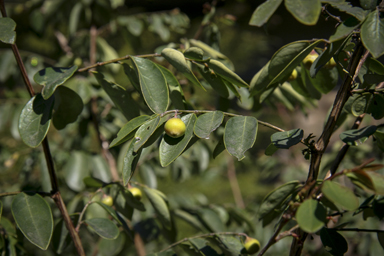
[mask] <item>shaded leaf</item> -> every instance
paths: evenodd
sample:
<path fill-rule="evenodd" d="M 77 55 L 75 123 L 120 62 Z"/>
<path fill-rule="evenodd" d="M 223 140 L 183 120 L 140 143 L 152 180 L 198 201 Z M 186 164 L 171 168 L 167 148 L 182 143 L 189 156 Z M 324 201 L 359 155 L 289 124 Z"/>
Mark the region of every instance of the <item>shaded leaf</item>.
<path fill-rule="evenodd" d="M 111 99 L 115 105 L 123 114 L 126 118 L 128 120 L 140 115 L 139 107 L 126 90 L 126 89 L 117 84 L 113 82 L 108 81 L 105 79 L 103 74 L 97 72 L 93 72 L 98 82 Z"/>
<path fill-rule="evenodd" d="M 88 219 L 84 221 L 90 228 L 101 237 L 105 239 L 111 240 L 116 239 L 119 235 L 119 230 L 117 227 L 111 220 L 103 218 L 94 218 L 92 219 Z"/>
<path fill-rule="evenodd" d="M 300 22 L 306 25 L 314 25 L 317 23 L 321 10 L 321 4 L 320 0 L 314 0 L 310 1 L 302 0 L 285 0 L 285 5 L 288 11 Z"/>
<path fill-rule="evenodd" d="M 205 90 L 205 88 L 201 85 L 199 81 L 195 76 L 187 63 L 184 56 L 181 52 L 171 48 L 166 48 L 162 50 L 161 55 L 173 66 L 180 72 L 189 80 L 194 84 L 198 86 L 199 86 Z"/>
<path fill-rule="evenodd" d="M 314 233 L 321 229 L 324 225 L 326 221 L 326 217 L 327 215 L 326 210 L 318 201 L 313 199 L 309 199 L 309 200 L 304 201 L 299 207 L 296 213 L 296 219 L 301 229 L 306 232 L 310 233 Z"/>
<path fill-rule="evenodd" d="M 353 102 L 351 108 L 352 114 L 356 117 L 364 113 L 366 113 L 366 110 L 368 106 L 368 104 L 370 100 L 370 94 L 366 95 L 362 95 L 356 98 Z"/>
<path fill-rule="evenodd" d="M 87 156 L 84 152 L 80 151 L 72 151 L 68 162 L 64 165 L 65 180 L 69 188 L 73 190 L 78 192 L 83 190 L 85 187 L 85 185 L 83 181 L 85 177 L 89 176 L 89 169 L 90 167 L 87 160 Z"/>
<path fill-rule="evenodd" d="M 118 215 L 115 210 L 111 207 L 101 202 L 97 201 L 96 202 L 96 203 L 103 207 L 113 218 L 114 219 L 120 224 L 122 224 L 119 217 L 118 216 Z"/>
<path fill-rule="evenodd" d="M 216 111 L 212 112 L 206 113 L 198 117 L 194 126 L 194 132 L 197 137 L 206 139 L 209 138 L 209 135 L 220 126 L 224 118 L 224 114 L 220 111 Z"/>
<path fill-rule="evenodd" d="M 353 191 L 346 187 L 332 181 L 327 180 L 323 184 L 322 189 L 322 193 L 326 196 L 328 200 L 345 209 L 351 211 L 355 210 L 358 208 L 359 204 L 358 198 L 354 195 Z"/>
<path fill-rule="evenodd" d="M 194 39 L 189 39 L 189 42 L 194 46 L 201 48 L 205 53 L 214 58 L 227 59 L 227 57 L 223 54 L 216 50 L 210 46 L 201 41 Z"/>
<path fill-rule="evenodd" d="M 127 141 L 134 136 L 134 131 L 139 127 L 145 122 L 151 118 L 151 117 L 146 115 L 142 115 L 135 118 L 131 119 L 128 123 L 123 126 L 117 134 L 117 136 L 110 144 L 109 148 L 119 145 Z"/>
<path fill-rule="evenodd" d="M 258 216 L 259 216 L 259 220 L 271 214 L 274 210 L 279 209 L 280 209 L 280 205 L 293 193 L 297 190 L 296 189 L 300 187 L 300 183 L 297 181 L 291 181 L 277 188 L 269 193 L 263 200 L 259 209 Z"/>
<path fill-rule="evenodd" d="M 202 60 L 203 58 L 204 52 L 201 48 L 197 47 L 191 47 L 187 49 L 186 49 L 184 53 L 183 53 L 185 57 L 194 60 Z"/>
<path fill-rule="evenodd" d="M 207 81 L 214 91 L 216 91 L 221 97 L 228 98 L 229 96 L 229 92 L 227 87 L 223 80 L 220 76 L 211 73 L 210 70 L 206 70 L 206 72 L 203 68 L 202 70 L 199 66 L 198 70 L 202 77 Z"/>
<path fill-rule="evenodd" d="M 52 117 L 52 121 L 56 129 L 60 130 L 61 129 L 65 128 L 66 125 L 75 122 L 81 113 L 83 109 L 83 102 L 79 95 L 67 87 L 61 86 L 56 89 L 55 93 L 54 112 Z"/>
<path fill-rule="evenodd" d="M 163 226 L 167 229 L 171 229 L 171 218 L 167 203 L 165 200 L 164 195 L 160 192 L 156 190 L 150 188 L 144 187 L 143 189 L 151 204 L 155 210 Z"/>
<path fill-rule="evenodd" d="M 34 76 L 33 78 L 35 82 L 39 84 L 44 86 L 44 87 L 41 94 L 42 94 L 43 98 L 46 100 L 52 96 L 58 86 L 61 85 L 71 77 L 72 77 L 78 68 L 76 65 L 75 65 L 69 68 L 52 67 L 46 68 L 37 72 Z"/>
<path fill-rule="evenodd" d="M 171 71 L 160 65 L 158 65 L 158 66 L 165 77 L 167 83 L 169 88 L 170 94 L 170 98 L 174 107 L 179 110 L 183 110 L 186 109 L 186 102 L 183 91 L 178 81 Z"/>
<path fill-rule="evenodd" d="M 160 115 L 156 115 L 156 117 L 147 121 L 139 127 L 134 136 L 134 152 L 136 153 L 148 140 L 154 133 L 156 130 L 159 124 L 160 120 Z"/>
<path fill-rule="evenodd" d="M 49 98 L 48 100 L 44 100 L 41 94 L 37 94 L 36 96 L 32 97 L 24 107 L 20 115 L 19 122 L 19 132 L 21 137 L 25 144 L 31 147 L 38 147 L 45 137 L 49 129 L 50 124 L 53 105 L 54 101 L 54 97 Z"/>
<path fill-rule="evenodd" d="M 0 41 L 7 44 L 14 44 L 16 39 L 16 31 L 15 33 L 16 23 L 10 18 L 6 17 L 2 17 L 1 19 L 0 17 Z"/>
<path fill-rule="evenodd" d="M 363 21 L 368 13 L 370 12 L 368 11 L 366 11 L 359 7 L 354 7 L 350 2 L 342 1 L 327 0 L 323 0 L 320 2 L 327 3 L 328 3 L 333 7 L 339 10 L 340 11 L 345 12 L 361 21 Z"/>
<path fill-rule="evenodd" d="M 359 171 L 349 172 L 345 175 L 351 180 L 353 184 L 363 189 L 367 190 L 367 189 L 371 190 L 375 190 L 373 182 L 368 173 L 362 170 L 357 170 Z"/>
<path fill-rule="evenodd" d="M 216 74 L 222 77 L 226 80 L 235 85 L 239 87 L 249 87 L 249 85 L 235 73 L 228 68 L 222 63 L 220 61 L 214 60 L 210 60 L 208 63 L 209 68 L 213 70 Z"/>
<path fill-rule="evenodd" d="M 377 126 L 373 125 L 358 129 L 354 129 L 346 131 L 340 134 L 340 139 L 345 143 L 352 146 L 356 146 L 360 144 L 365 142 L 368 138 L 370 136 L 376 132 Z"/>
<path fill-rule="evenodd" d="M 123 249 L 126 242 L 126 236 L 125 234 L 121 232 L 117 238 L 111 241 L 112 240 L 102 239 L 99 243 L 98 248 L 98 252 L 99 252 L 101 256 L 113 256 L 119 254 L 122 250 Z"/>
<path fill-rule="evenodd" d="M 265 151 L 265 155 L 270 156 L 271 156 L 280 148 L 276 147 L 272 142 L 266 149 Z"/>
<path fill-rule="evenodd" d="M 373 187 L 376 194 L 380 195 L 384 195 L 384 177 L 382 174 L 374 172 L 366 172 L 370 178 L 373 184 Z"/>
<path fill-rule="evenodd" d="M 137 72 L 136 70 L 126 63 L 122 63 L 122 64 L 124 71 L 124 72 L 130 81 L 133 87 L 140 93 L 142 93 L 141 90 L 140 83 Z"/>
<path fill-rule="evenodd" d="M 244 152 L 253 146 L 255 142 L 258 128 L 258 123 L 256 118 L 248 116 L 236 116 L 228 120 L 225 127 L 224 140 L 225 146 L 228 152 L 232 155 L 238 158 L 239 161 L 245 157 Z"/>
<path fill-rule="evenodd" d="M 214 149 L 213 153 L 213 157 L 214 159 L 221 153 L 225 150 L 224 137 L 221 137 Z"/>
<path fill-rule="evenodd" d="M 159 153 L 160 162 L 163 167 L 167 166 L 175 160 L 186 148 L 193 136 L 193 131 L 194 125 L 197 119 L 195 114 L 189 114 L 182 117 L 181 120 L 185 123 L 186 127 L 185 134 L 181 137 L 177 138 L 173 138 L 167 135 L 163 137 L 160 144 Z"/>
<path fill-rule="evenodd" d="M 48 248 L 53 232 L 53 219 L 51 209 L 48 204 L 40 195 L 36 194 L 31 195 L 23 193 L 20 193 L 16 196 L 15 196 L 12 202 L 11 208 L 14 219 L 21 231 L 24 235 L 31 243 L 44 250 Z"/>
<path fill-rule="evenodd" d="M 377 237 L 380 244 L 383 249 L 384 249 L 384 232 L 377 232 Z"/>
<path fill-rule="evenodd" d="M 137 70 L 140 83 L 141 90 L 145 101 L 150 109 L 155 113 L 161 114 L 167 110 L 169 102 L 169 94 L 168 89 L 164 75 L 156 64 L 149 60 L 141 58 L 130 56 Z"/>
<path fill-rule="evenodd" d="M 347 36 L 351 33 L 352 33 L 354 29 L 355 29 L 360 26 L 360 21 L 358 20 L 354 17 L 349 17 L 351 18 L 346 19 L 343 23 L 338 26 L 334 34 L 329 38 L 330 42 L 334 42 Z"/>
<path fill-rule="evenodd" d="M 384 52 L 384 20 L 380 18 L 380 14 L 379 10 L 375 10 L 369 14 L 367 18 L 362 25 L 361 30 L 361 35 L 362 41 L 364 45 L 370 52 L 374 58 L 379 58 Z"/>
<path fill-rule="evenodd" d="M 267 1 L 257 7 L 257 8 L 253 13 L 249 22 L 249 25 L 257 26 L 259 27 L 265 24 L 268 20 L 278 8 L 282 1 L 283 0 L 267 0 Z"/>
<path fill-rule="evenodd" d="M 135 143 L 135 139 L 131 139 L 133 140 L 129 143 L 129 146 L 125 155 L 123 162 L 123 167 L 122 171 L 123 181 L 124 187 L 129 182 L 132 177 L 134 173 L 141 154 L 141 150 L 136 153 L 134 150 Z"/>
<path fill-rule="evenodd" d="M 320 232 L 320 237 L 324 247 L 326 251 L 335 256 L 343 256 L 348 250 L 348 244 L 346 240 L 341 234 L 336 231 L 331 229 L 323 228 Z"/>
<path fill-rule="evenodd" d="M 289 148 L 301 142 L 302 138 L 303 138 L 304 132 L 302 129 L 298 128 L 299 129 L 295 129 L 288 131 L 282 132 L 278 132 L 271 135 L 271 140 L 274 146 L 278 148 L 288 149 Z"/>
<path fill-rule="evenodd" d="M 61 254 L 64 250 L 71 242 L 71 238 L 63 220 L 64 219 L 60 219 L 60 220 L 55 226 L 52 238 L 52 245 L 55 250 L 56 253 Z"/>

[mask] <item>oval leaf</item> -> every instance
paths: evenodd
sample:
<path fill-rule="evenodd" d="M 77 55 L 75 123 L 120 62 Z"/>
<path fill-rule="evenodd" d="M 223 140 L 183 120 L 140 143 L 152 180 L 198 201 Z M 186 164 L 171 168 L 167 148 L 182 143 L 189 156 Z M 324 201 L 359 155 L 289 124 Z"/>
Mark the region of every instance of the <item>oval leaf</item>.
<path fill-rule="evenodd" d="M 348 250 L 348 244 L 346 240 L 341 234 L 336 231 L 331 229 L 323 228 L 320 232 L 320 237 L 324 247 L 326 251 L 330 253 L 331 255 L 340 256 L 344 255 Z"/>
<path fill-rule="evenodd" d="M 14 219 L 21 231 L 28 240 L 35 245 L 44 250 L 48 248 L 53 232 L 53 219 L 51 209 L 48 204 L 40 195 L 36 194 L 30 195 L 24 193 L 20 193 L 16 196 L 15 196 L 12 202 L 11 208 Z"/>
<path fill-rule="evenodd" d="M 184 136 L 177 138 L 173 138 L 165 134 L 160 144 L 159 153 L 160 162 L 162 167 L 168 166 L 171 163 L 184 151 L 193 136 L 193 131 L 194 125 L 196 121 L 196 114 L 188 114 L 180 119 L 186 124 L 186 130 Z"/>
<path fill-rule="evenodd" d="M 150 188 L 144 187 L 144 191 L 149 200 L 151 204 L 155 210 L 163 226 L 167 229 L 171 229 L 171 216 L 168 207 L 167 203 L 164 198 L 164 194 L 163 194 L 159 191 Z"/>
<path fill-rule="evenodd" d="M 274 146 L 278 148 L 288 149 L 289 148 L 297 144 L 302 140 L 304 133 L 302 129 L 293 129 L 293 130 L 282 132 L 278 132 L 271 135 L 271 140 Z"/>
<path fill-rule="evenodd" d="M 167 85 L 163 74 L 156 64 L 149 60 L 141 58 L 130 56 L 137 70 L 140 83 L 141 90 L 143 94 L 144 99 L 150 109 L 155 113 L 161 114 L 167 110 L 169 102 L 169 94 Z"/>
<path fill-rule="evenodd" d="M 197 47 L 190 47 L 183 53 L 185 57 L 194 60 L 202 60 L 203 58 L 204 52 L 201 48 Z"/>
<path fill-rule="evenodd" d="M 55 91 L 58 86 L 62 84 L 66 81 L 71 77 L 72 77 L 75 72 L 75 71 L 79 68 L 75 65 L 69 68 L 52 67 L 46 68 L 37 72 L 34 76 L 33 78 L 35 82 L 39 84 L 44 86 L 44 87 L 41 94 L 42 94 L 43 98 L 46 99 L 50 98 Z"/>
<path fill-rule="evenodd" d="M 268 20 L 273 14 L 279 6 L 281 4 L 282 0 L 267 0 L 267 1 L 257 7 L 257 8 L 253 13 L 250 20 L 249 25 L 257 26 L 259 27 L 265 24 Z"/>
<path fill-rule="evenodd" d="M 248 87 L 250 86 L 235 73 L 228 68 L 222 63 L 220 61 L 214 60 L 210 60 L 208 63 L 209 68 L 213 70 L 215 73 L 231 83 L 239 87 Z"/>
<path fill-rule="evenodd" d="M 301 186 L 300 185 L 299 181 L 291 181 L 277 188 L 269 193 L 263 200 L 258 212 L 259 218 L 259 220 L 270 214 L 272 212 L 280 208 L 280 206 L 297 188 Z"/>
<path fill-rule="evenodd" d="M 155 131 L 159 124 L 160 120 L 160 115 L 157 115 L 156 118 L 146 121 L 137 131 L 135 134 L 134 139 L 135 143 L 134 144 L 134 152 L 137 152 L 148 140 Z"/>
<path fill-rule="evenodd" d="M 54 110 L 55 110 L 52 117 L 52 121 L 56 129 L 60 130 L 64 128 L 68 124 L 75 122 L 83 109 L 83 102 L 79 95 L 69 88 L 64 86 L 60 86 L 55 92 L 55 97 Z"/>
<path fill-rule="evenodd" d="M 93 230 L 101 237 L 105 239 L 111 240 L 115 239 L 119 236 L 119 232 L 120 233 L 118 228 L 111 220 L 103 218 L 95 218 L 91 219 L 88 219 L 84 221 Z"/>
<path fill-rule="evenodd" d="M 188 65 L 183 54 L 181 52 L 171 48 L 166 48 L 162 50 L 161 55 L 173 66 L 180 72 L 189 80 L 194 84 L 198 86 L 199 86 L 205 90 L 205 89 L 200 83 L 198 79 L 197 79 Z"/>
<path fill-rule="evenodd" d="M 317 22 L 322 8 L 320 0 L 310 0 L 312 1 L 304 0 L 285 0 L 285 5 L 288 11 L 300 22 L 306 25 L 315 25 Z"/>
<path fill-rule="evenodd" d="M 150 119 L 150 117 L 146 115 L 142 115 L 140 116 L 135 118 L 131 120 L 121 128 L 117 135 L 117 136 L 111 143 L 109 147 L 110 148 L 119 145 L 124 142 L 128 140 L 134 136 L 133 132 L 145 122 Z"/>
<path fill-rule="evenodd" d="M 186 102 L 183 91 L 178 81 L 171 71 L 160 65 L 156 65 L 158 66 L 165 77 L 167 83 L 170 91 L 170 96 L 172 103 L 175 109 L 182 110 L 186 109 Z"/>
<path fill-rule="evenodd" d="M 317 232 L 319 230 L 323 227 L 326 221 L 326 209 L 316 200 L 311 199 L 304 201 L 299 207 L 296 213 L 296 219 L 301 229 L 306 232 L 311 233 Z"/>
<path fill-rule="evenodd" d="M 15 33 L 16 23 L 10 18 L 6 17 L 2 17 L 1 19 L 0 17 L 0 41 L 7 44 L 14 44 L 16 39 L 16 31 Z"/>
<path fill-rule="evenodd" d="M 323 184 L 322 189 L 322 193 L 326 196 L 328 200 L 339 206 L 340 206 L 345 209 L 348 210 L 352 211 L 358 208 L 359 204 L 358 198 L 354 195 L 353 191 L 346 187 L 334 182 L 330 181 L 325 181 Z"/>
<path fill-rule="evenodd" d="M 24 107 L 20 115 L 19 122 L 19 129 L 20 135 L 25 144 L 33 148 L 39 146 L 45 137 L 49 129 L 50 124 L 53 105 L 54 101 L 54 97 L 49 98 L 48 100 L 44 100 L 40 93 L 29 100 L 27 104 Z"/>
<path fill-rule="evenodd" d="M 123 181 L 124 187 L 129 182 L 133 175 L 137 164 L 141 154 L 141 149 L 138 153 L 134 152 L 135 140 L 134 138 L 130 143 L 124 158 L 123 163 L 123 167 L 122 171 Z"/>
<path fill-rule="evenodd" d="M 238 158 L 239 161 L 245 157 L 244 152 L 253 146 L 256 140 L 256 136 L 258 128 L 258 123 L 256 118 L 243 116 L 239 116 L 237 117 L 232 117 L 227 123 L 225 127 L 224 140 L 225 146 L 228 152 L 232 155 Z"/>
<path fill-rule="evenodd" d="M 201 75 L 209 84 L 212 88 L 214 90 L 222 97 L 227 98 L 229 97 L 229 93 L 228 89 L 226 85 L 221 77 L 211 73 L 209 70 L 205 71 L 205 70 L 199 67 L 198 70 Z"/>
<path fill-rule="evenodd" d="M 110 82 L 105 79 L 103 74 L 96 72 L 92 72 L 95 76 L 98 82 L 111 99 L 115 105 L 121 112 L 125 116 L 127 120 L 129 120 L 135 117 L 139 116 L 140 112 L 139 109 L 140 109 L 136 102 L 132 99 L 131 95 L 127 92 L 125 88 L 113 82 Z"/>
<path fill-rule="evenodd" d="M 355 129 L 346 131 L 340 134 L 340 139 L 345 143 L 352 146 L 356 146 L 365 142 L 368 138 L 370 136 L 375 133 L 376 129 L 377 131 L 377 126 L 372 125 L 359 129 Z"/>
<path fill-rule="evenodd" d="M 85 187 L 84 181 L 83 181 L 85 177 L 89 176 L 89 173 L 90 167 L 88 163 L 88 159 L 86 154 L 84 152 L 80 151 L 73 151 L 75 152 L 71 152 L 71 156 L 69 160 L 64 167 L 65 176 L 65 180 L 68 186 L 73 190 L 78 192 L 84 189 Z"/>
<path fill-rule="evenodd" d="M 364 45 L 370 52 L 374 58 L 379 58 L 384 52 L 384 21 L 380 18 L 380 14 L 379 9 L 375 11 L 370 13 L 367 18 L 364 22 L 361 28 L 361 35 L 362 41 Z"/>
<path fill-rule="evenodd" d="M 224 114 L 220 111 L 215 111 L 208 113 L 204 114 L 197 118 L 197 120 L 194 127 L 194 133 L 195 133 L 197 137 L 206 139 L 209 138 L 210 133 L 217 129 L 221 124 L 223 120 L 224 116 Z"/>
<path fill-rule="evenodd" d="M 360 25 L 360 21 L 358 20 L 354 17 L 350 17 L 337 27 L 336 32 L 328 39 L 332 42 L 334 42 L 347 36 L 351 33 L 352 33 L 354 29 L 355 29 Z"/>

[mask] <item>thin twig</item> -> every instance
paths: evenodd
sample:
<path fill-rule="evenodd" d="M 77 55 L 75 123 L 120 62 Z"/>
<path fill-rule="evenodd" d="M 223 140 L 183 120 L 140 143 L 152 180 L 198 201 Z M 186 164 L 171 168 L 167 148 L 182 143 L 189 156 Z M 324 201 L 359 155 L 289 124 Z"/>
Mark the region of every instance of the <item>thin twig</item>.
<path fill-rule="evenodd" d="M 80 227 L 83 222 L 82 220 L 84 215 L 86 211 L 90 204 L 91 205 L 93 203 L 95 203 L 95 201 L 91 201 L 87 202 L 79 216 L 78 222 L 75 230 L 77 231 L 75 232 L 79 232 Z"/>
<path fill-rule="evenodd" d="M 269 240 L 268 242 L 262 249 L 258 254 L 257 256 L 262 256 L 271 246 L 277 242 L 277 239 L 276 239 L 279 234 L 281 230 L 286 224 L 289 220 L 287 219 L 285 219 L 281 221 L 278 227 L 275 231 L 272 236 Z"/>
<path fill-rule="evenodd" d="M 98 62 L 94 64 L 87 67 L 81 68 L 83 69 L 78 69 L 77 72 L 82 72 L 87 71 L 94 68 L 109 64 L 114 63 L 118 63 L 119 61 L 126 60 L 130 59 L 131 55 L 127 55 L 122 57 L 103 62 Z M 154 54 L 136 55 L 135 56 L 135 57 L 146 58 L 155 57 L 159 57 L 162 55 L 160 54 L 154 53 Z"/>
<path fill-rule="evenodd" d="M 236 206 L 242 209 L 246 208 L 245 207 L 239 184 L 237 178 L 236 173 L 236 169 L 234 163 L 233 157 L 228 157 L 228 161 L 227 172 L 228 179 L 231 187 L 232 193 L 233 194 Z"/>

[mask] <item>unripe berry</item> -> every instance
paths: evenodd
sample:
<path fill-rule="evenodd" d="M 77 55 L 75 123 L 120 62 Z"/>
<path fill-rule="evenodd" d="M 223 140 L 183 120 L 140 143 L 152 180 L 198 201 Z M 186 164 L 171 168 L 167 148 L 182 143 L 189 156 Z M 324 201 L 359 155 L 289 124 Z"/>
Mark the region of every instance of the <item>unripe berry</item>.
<path fill-rule="evenodd" d="M 292 81 L 296 79 L 298 75 L 298 71 L 297 73 L 296 69 L 294 69 L 289 77 L 287 81 Z"/>
<path fill-rule="evenodd" d="M 246 253 L 251 254 L 253 254 L 260 250 L 260 244 L 258 240 L 250 237 L 247 237 L 245 241 L 244 246 L 246 250 Z"/>
<path fill-rule="evenodd" d="M 183 121 L 179 118 L 170 118 L 166 123 L 164 127 L 165 131 L 167 135 L 174 138 L 178 138 L 184 135 L 186 130 L 186 127 Z"/>
<path fill-rule="evenodd" d="M 309 70 L 314 61 L 316 60 L 319 55 L 316 52 L 312 52 L 304 58 L 303 63 L 306 69 Z"/>
<path fill-rule="evenodd" d="M 111 196 L 105 195 L 104 195 L 101 201 L 102 203 L 106 205 L 111 206 L 113 205 L 113 198 Z"/>
<path fill-rule="evenodd" d="M 142 196 L 142 193 L 140 189 L 135 187 L 130 187 L 132 188 L 129 188 L 130 193 L 138 200 L 141 200 Z"/>

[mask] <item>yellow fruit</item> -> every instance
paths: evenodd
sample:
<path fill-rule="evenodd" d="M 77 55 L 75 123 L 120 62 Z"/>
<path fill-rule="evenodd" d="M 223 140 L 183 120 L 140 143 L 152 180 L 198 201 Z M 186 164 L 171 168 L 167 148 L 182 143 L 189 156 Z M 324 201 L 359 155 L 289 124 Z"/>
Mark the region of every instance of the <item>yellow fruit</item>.
<path fill-rule="evenodd" d="M 140 189 L 135 187 L 130 188 L 129 190 L 134 197 L 138 200 L 141 200 L 142 196 L 142 193 Z"/>
<path fill-rule="evenodd" d="M 166 123 L 164 127 L 166 134 L 174 138 L 178 138 L 184 135 L 185 133 L 186 127 L 183 121 L 179 118 L 170 118 Z"/>
<path fill-rule="evenodd" d="M 244 246 L 246 250 L 246 253 L 251 254 L 253 254 L 260 250 L 260 244 L 258 240 L 250 237 L 247 237 L 245 241 L 245 242 Z"/>
<path fill-rule="evenodd" d="M 298 75 L 298 71 L 297 73 L 296 69 L 294 69 L 288 79 L 288 81 L 292 81 L 296 79 Z"/>
<path fill-rule="evenodd" d="M 309 70 L 313 62 L 317 59 L 318 55 L 317 53 L 311 53 L 305 57 L 303 61 L 303 63 L 306 69 Z"/>
<path fill-rule="evenodd" d="M 111 206 L 113 205 L 113 198 L 110 196 L 106 195 L 102 198 L 101 202 L 106 205 Z"/>
<path fill-rule="evenodd" d="M 325 67 L 328 68 L 332 68 L 336 66 L 337 64 L 334 59 L 335 58 L 331 58 L 326 64 Z"/>

